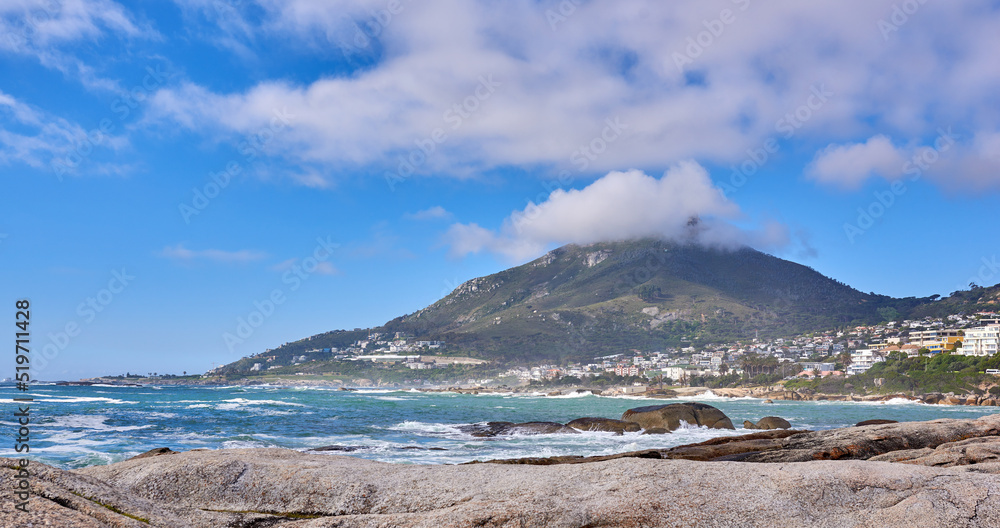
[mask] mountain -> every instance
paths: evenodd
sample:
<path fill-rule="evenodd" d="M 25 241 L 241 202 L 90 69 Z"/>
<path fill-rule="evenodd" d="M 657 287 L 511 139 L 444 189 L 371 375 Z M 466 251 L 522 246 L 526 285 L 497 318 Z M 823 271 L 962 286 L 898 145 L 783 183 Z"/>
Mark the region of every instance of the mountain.
<path fill-rule="evenodd" d="M 447 341 L 447 350 L 503 362 L 549 360 L 556 362 L 618 353 L 630 349 L 649 350 L 759 337 L 776 337 L 897 318 L 932 303 L 934 298 L 895 298 L 859 291 L 808 268 L 746 247 L 730 250 L 652 240 L 562 246 L 527 264 L 465 282 L 449 295 L 422 310 L 390 321 L 379 328 L 329 332 L 291 343 L 266 353 L 284 358 L 313 348 L 345 347 L 373 332 L 403 333 L 414 339 Z M 253 359 L 228 365 L 226 369 L 247 369 Z"/>

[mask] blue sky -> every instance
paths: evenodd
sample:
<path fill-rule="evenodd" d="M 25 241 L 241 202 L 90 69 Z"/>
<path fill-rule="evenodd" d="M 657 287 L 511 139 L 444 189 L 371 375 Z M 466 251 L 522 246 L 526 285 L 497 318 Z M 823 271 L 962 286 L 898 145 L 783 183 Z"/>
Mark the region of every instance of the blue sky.
<path fill-rule="evenodd" d="M 198 372 L 320 331 L 376 325 L 434 302 L 465 280 L 528 261 L 561 244 L 647 236 L 676 237 L 692 214 L 705 220 L 704 243 L 727 247 L 745 244 L 806 265 L 865 291 L 901 296 L 945 295 L 965 285 L 998 283 L 996 216 L 1000 168 L 999 9 L 995 2 L 837 1 L 783 4 L 743 0 L 656 2 L 351 0 L 117 2 L 110 0 L 0 1 L 0 160 L 6 204 L 0 216 L 0 262 L 2 299 L 31 298 L 34 344 L 52 358 L 38 368 L 46 379 L 65 379 L 119 372 Z M 226 341 L 254 311 L 269 312 L 240 342 Z"/>

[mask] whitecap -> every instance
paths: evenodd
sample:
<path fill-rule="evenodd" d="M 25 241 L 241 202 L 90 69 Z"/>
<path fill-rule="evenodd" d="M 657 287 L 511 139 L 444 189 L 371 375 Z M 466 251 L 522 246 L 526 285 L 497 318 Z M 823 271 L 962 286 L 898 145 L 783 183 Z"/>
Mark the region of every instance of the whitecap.
<path fill-rule="evenodd" d="M 437 435 L 446 434 L 456 434 L 460 435 L 465 434 L 457 428 L 459 424 L 432 423 L 413 421 L 406 421 L 387 428 L 388 429 L 398 431 L 411 432 L 419 434 L 433 434 Z"/>
<path fill-rule="evenodd" d="M 233 399 L 223 400 L 224 402 L 245 405 L 277 405 L 292 406 L 305 407 L 305 405 L 300 403 L 282 401 L 278 400 L 257 400 L 241 398 L 235 398 Z"/>
<path fill-rule="evenodd" d="M 132 401 L 127 401 L 113 398 L 101 397 L 88 397 L 58 396 L 52 395 L 47 398 L 34 400 L 37 402 L 56 403 L 82 403 L 99 402 L 113 404 L 137 404 L 140 402 Z"/>

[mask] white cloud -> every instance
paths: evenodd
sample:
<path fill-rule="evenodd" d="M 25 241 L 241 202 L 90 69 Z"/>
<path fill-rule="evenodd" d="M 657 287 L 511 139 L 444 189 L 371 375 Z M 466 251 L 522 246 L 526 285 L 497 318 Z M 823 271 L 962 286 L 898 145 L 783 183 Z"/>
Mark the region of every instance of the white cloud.
<path fill-rule="evenodd" d="M 575 243 L 579 244 L 650 237 L 679 241 L 690 241 L 712 246 L 731 247 L 743 245 L 770 247 L 783 246 L 789 242 L 788 230 L 776 223 L 768 223 L 758 230 L 741 229 L 728 222 L 742 218 L 739 208 L 725 198 L 720 190 L 713 185 L 704 168 L 693 162 L 683 162 L 671 168 L 659 180 L 640 171 L 612 172 L 580 190 L 555 190 L 540 204 L 531 203 L 523 210 L 513 212 L 496 232 L 474 224 L 453 224 L 444 238 L 454 257 L 484 251 L 499 254 L 516 261 L 536 256 L 553 244 Z"/>
<path fill-rule="evenodd" d="M 0 90 L 0 164 L 22 163 L 34 168 L 47 168 L 56 162 L 68 172 L 73 174 L 86 157 L 80 153 L 103 147 L 119 150 L 129 145 L 127 139 L 122 136 L 108 136 L 96 131 L 89 136 L 84 128 L 77 124 L 35 108 Z M 89 173 L 116 174 L 122 166 L 92 161 L 86 168 Z"/>
<path fill-rule="evenodd" d="M 870 176 L 877 175 L 890 179 L 901 177 L 907 156 L 905 150 L 895 147 L 889 138 L 883 135 L 877 135 L 870 138 L 867 142 L 844 145 L 830 145 L 818 153 L 813 161 L 807 169 L 807 173 L 813 178 L 821 182 L 847 188 L 859 188 Z"/>
<path fill-rule="evenodd" d="M 896 0 L 831 0 L 811 2 L 661 2 L 657 1 L 585 2 L 553 30 L 545 12 L 557 3 L 514 0 L 502 4 L 466 1 L 402 2 L 402 11 L 386 18 L 381 12 L 388 4 L 382 1 L 259 0 L 266 16 L 250 33 L 280 34 L 322 54 L 340 48 L 347 57 L 364 56 L 366 66 L 348 75 L 328 76 L 304 83 L 265 81 L 241 92 L 217 93 L 196 85 L 164 89 L 154 100 L 157 117 L 214 134 L 247 134 L 264 126 L 284 107 L 297 116 L 289 130 L 278 135 L 274 152 L 297 164 L 373 167 L 378 175 L 398 169 L 400 156 L 409 156 L 439 128 L 446 135 L 416 172 L 465 176 L 503 165 L 574 167 L 570 157 L 600 135 L 606 119 L 616 117 L 629 126 L 627 135 L 585 165 L 592 175 L 625 167 L 665 167 L 687 158 L 726 164 L 741 161 L 768 137 L 782 137 L 776 122 L 807 105 L 811 87 L 824 84 L 834 95 L 794 129 L 794 139 L 805 150 L 860 142 L 882 133 L 904 145 L 923 142 L 945 123 L 970 130 L 996 130 L 1000 125 L 1000 65 L 991 54 L 1000 44 L 1000 12 L 987 0 L 925 3 L 886 39 L 878 23 L 891 18 Z M 455 107 L 474 95 L 481 76 L 491 76 L 501 85 L 464 118 L 456 119 Z M 673 57 L 699 38 L 711 42 L 679 70 Z M 733 19 L 717 37 L 703 31 L 727 7 Z M 241 26 L 231 33 L 237 37 L 248 30 Z M 324 179 L 340 171 L 323 171 Z"/>
<path fill-rule="evenodd" d="M 313 273 L 321 275 L 339 275 L 341 272 L 329 262 L 325 261 L 319 261 L 309 273 Z M 301 260 L 297 258 L 292 258 L 281 262 L 269 268 L 274 271 L 285 272 L 294 269 L 299 262 Z"/>
<path fill-rule="evenodd" d="M 104 91 L 120 91 L 116 80 L 102 78 L 94 68 L 76 57 L 74 46 L 82 42 L 94 43 L 107 36 L 112 35 L 125 39 L 147 38 L 156 40 L 161 36 L 151 27 L 136 22 L 130 12 L 121 5 L 111 0 L 24 0 L 0 2 L 0 51 L 35 57 L 41 65 L 61 72 L 69 77 L 77 79 L 86 87 Z"/>
<path fill-rule="evenodd" d="M 822 183 L 855 190 L 872 177 L 880 177 L 890 180 L 905 178 L 914 181 L 925 178 L 952 192 L 967 192 L 996 188 L 1000 182 L 1000 132 L 980 131 L 964 137 L 949 128 L 938 128 L 938 135 L 923 143 L 902 147 L 894 146 L 889 138 L 883 135 L 874 136 L 864 143 L 852 143 L 841 145 L 830 145 L 818 153 L 805 172 L 808 176 Z"/>
<path fill-rule="evenodd" d="M 20 46 L 42 47 L 85 39 L 93 40 L 101 36 L 105 31 L 130 36 L 139 36 L 142 32 L 133 21 L 131 16 L 121 5 L 109 0 L 25 0 L 17 2 L 0 2 L 0 21 L 9 38 L 4 39 L 4 44 L 10 49 Z"/>
<path fill-rule="evenodd" d="M 174 260 L 186 262 L 191 262 L 199 260 L 203 260 L 222 263 L 243 263 L 260 260 L 268 256 L 264 253 L 259 251 L 247 250 L 230 251 L 215 249 L 193 250 L 185 248 L 183 244 L 178 244 L 175 246 L 168 246 L 159 252 L 160 256 Z"/>
<path fill-rule="evenodd" d="M 405 214 L 406 218 L 414 220 L 440 220 L 451 219 L 453 215 L 441 206 L 435 206 L 413 213 Z"/>

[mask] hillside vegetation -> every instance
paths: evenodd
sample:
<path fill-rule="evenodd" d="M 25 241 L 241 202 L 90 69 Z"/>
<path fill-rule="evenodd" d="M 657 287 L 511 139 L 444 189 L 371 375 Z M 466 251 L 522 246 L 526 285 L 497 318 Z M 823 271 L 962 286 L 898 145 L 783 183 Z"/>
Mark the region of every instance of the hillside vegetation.
<path fill-rule="evenodd" d="M 785 383 L 786 388 L 793 389 L 809 388 L 824 394 L 875 393 L 887 394 L 904 393 L 924 394 L 937 392 L 946 393 L 984 395 L 990 386 L 989 393 L 995 396 L 1000 395 L 1000 389 L 994 387 L 1000 380 L 999 376 L 984 373 L 989 369 L 1000 369 L 1000 356 L 982 357 L 955 355 L 947 353 L 909 358 L 898 352 L 890 355 L 885 362 L 877 363 L 866 372 L 849 378 L 837 377 L 807 381 L 793 381 Z"/>
<path fill-rule="evenodd" d="M 279 364 L 287 364 L 290 357 L 317 348 L 346 347 L 373 332 L 390 335 L 400 331 L 411 339 L 447 341 L 444 353 L 477 357 L 503 364 L 548 361 L 556 363 L 618 353 L 632 349 L 649 350 L 760 338 L 778 337 L 918 315 L 938 315 L 988 306 L 1000 299 L 1000 288 L 979 288 L 939 300 L 935 297 L 898 299 L 859 291 L 807 267 L 748 248 L 729 250 L 654 240 L 640 240 L 560 247 L 531 262 L 495 274 L 467 281 L 447 296 L 428 307 L 375 328 L 333 331 L 290 343 L 261 355 L 275 356 Z M 246 358 L 225 367 L 227 371 L 246 371 L 256 358 Z"/>

